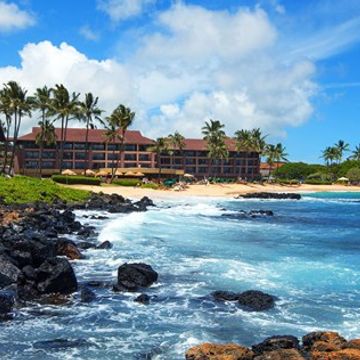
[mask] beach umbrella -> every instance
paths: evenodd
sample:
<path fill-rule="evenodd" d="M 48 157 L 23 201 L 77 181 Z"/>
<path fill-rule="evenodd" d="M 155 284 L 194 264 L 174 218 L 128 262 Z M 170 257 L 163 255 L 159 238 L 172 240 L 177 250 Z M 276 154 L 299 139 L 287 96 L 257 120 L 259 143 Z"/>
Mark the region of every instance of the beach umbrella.
<path fill-rule="evenodd" d="M 99 170 L 101 171 L 97 172 L 95 176 L 97 177 L 99 176 L 104 177 L 109 175 L 109 172 L 106 170 Z"/>
<path fill-rule="evenodd" d="M 132 176 L 136 176 L 134 172 L 131 171 L 127 171 L 125 174 L 125 176 L 130 176 L 128 177 Z"/>
<path fill-rule="evenodd" d="M 194 176 L 194 175 L 187 173 L 186 172 L 183 176 L 183 177 L 188 178 L 193 178 Z"/>
<path fill-rule="evenodd" d="M 115 174 L 115 176 L 122 176 L 123 174 L 123 172 L 118 169 L 116 169 Z"/>
<path fill-rule="evenodd" d="M 63 170 L 61 174 L 61 175 L 70 176 L 76 176 L 77 174 L 73 171 L 69 169 L 65 169 L 67 170 Z"/>
<path fill-rule="evenodd" d="M 349 180 L 349 179 L 345 177 L 341 177 L 336 180 L 339 181 L 348 182 Z"/>
<path fill-rule="evenodd" d="M 95 176 L 95 172 L 93 170 L 89 169 L 88 168 L 85 172 L 85 175 L 88 176 L 92 177 Z"/>
<path fill-rule="evenodd" d="M 134 176 L 140 177 L 144 177 L 145 175 L 141 172 L 136 172 L 135 171 Z"/>

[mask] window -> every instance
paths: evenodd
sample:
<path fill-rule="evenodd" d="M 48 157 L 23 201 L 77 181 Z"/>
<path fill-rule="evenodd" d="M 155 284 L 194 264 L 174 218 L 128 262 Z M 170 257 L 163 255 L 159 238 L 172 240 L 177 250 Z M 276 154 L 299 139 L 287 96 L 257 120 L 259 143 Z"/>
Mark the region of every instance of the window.
<path fill-rule="evenodd" d="M 25 141 L 20 143 L 22 144 L 24 148 L 38 148 L 38 147 L 35 143 L 34 141 Z"/>
<path fill-rule="evenodd" d="M 108 151 L 115 151 L 113 150 L 118 151 L 120 149 L 120 145 L 118 144 L 108 144 L 107 147 Z"/>
<path fill-rule="evenodd" d="M 66 143 L 68 142 L 64 143 L 64 144 L 63 148 L 66 149 L 73 149 L 73 143 Z"/>
<path fill-rule="evenodd" d="M 93 153 L 92 159 L 95 160 L 105 160 L 105 153 Z"/>
<path fill-rule="evenodd" d="M 192 174 L 196 172 L 196 168 L 194 167 L 186 167 L 185 170 L 186 173 L 188 173 Z"/>
<path fill-rule="evenodd" d="M 234 168 L 232 167 L 224 167 L 224 174 L 233 174 L 234 172 Z"/>
<path fill-rule="evenodd" d="M 139 151 L 148 151 L 148 148 L 151 146 L 149 145 L 139 145 Z"/>
<path fill-rule="evenodd" d="M 85 150 L 86 148 L 86 143 L 74 143 L 74 149 L 81 150 Z"/>
<path fill-rule="evenodd" d="M 75 169 L 84 169 L 85 167 L 86 162 L 75 162 Z"/>
<path fill-rule="evenodd" d="M 208 168 L 206 167 L 199 167 L 198 170 L 199 173 L 202 174 L 206 174 L 208 172 Z"/>
<path fill-rule="evenodd" d="M 247 170 L 247 174 L 250 175 L 254 174 L 253 173 L 253 168 L 248 168 Z"/>
<path fill-rule="evenodd" d="M 55 159 L 56 155 L 56 152 L 52 151 L 44 151 L 42 155 L 43 158 L 46 159 Z"/>
<path fill-rule="evenodd" d="M 252 166 L 254 162 L 253 160 L 248 160 L 248 166 Z"/>
<path fill-rule="evenodd" d="M 94 143 L 92 144 L 91 145 L 91 149 L 94 150 L 99 150 L 97 151 L 105 150 L 105 144 L 101 143 Z"/>
<path fill-rule="evenodd" d="M 137 167 L 137 164 L 135 163 L 125 163 L 124 166 L 126 168 L 133 167 Z"/>
<path fill-rule="evenodd" d="M 86 158 L 86 153 L 84 152 L 75 152 L 75 159 L 78 160 L 85 160 Z"/>
<path fill-rule="evenodd" d="M 108 153 L 107 156 L 108 160 L 117 160 L 119 156 L 119 154 L 117 153 Z"/>
<path fill-rule="evenodd" d="M 126 154 L 125 152 L 125 156 L 124 158 L 125 160 L 136 161 L 136 154 Z"/>
<path fill-rule="evenodd" d="M 42 164 L 42 168 L 45 169 L 54 169 L 55 167 L 55 162 L 51 161 L 43 161 Z"/>
<path fill-rule="evenodd" d="M 235 162 L 236 166 L 240 166 L 245 165 L 245 160 L 239 159 L 238 158 Z"/>
<path fill-rule="evenodd" d="M 25 163 L 25 167 L 29 169 L 32 169 L 40 167 L 38 165 L 38 161 L 26 161 Z"/>
<path fill-rule="evenodd" d="M 207 151 L 197 151 L 196 153 L 198 157 L 207 157 L 208 154 Z"/>
<path fill-rule="evenodd" d="M 125 144 L 124 148 L 126 152 L 127 151 L 135 151 L 137 150 L 137 146 L 134 144 Z"/>
<path fill-rule="evenodd" d="M 201 165 L 207 165 L 208 163 L 208 159 L 198 159 L 198 164 Z"/>
<path fill-rule="evenodd" d="M 196 163 L 196 159 L 192 158 L 186 158 L 185 163 L 187 165 L 194 165 Z"/>
<path fill-rule="evenodd" d="M 146 163 L 141 163 L 140 166 L 142 168 L 149 168 L 152 166 L 150 164 Z"/>
<path fill-rule="evenodd" d="M 150 161 L 150 155 L 148 154 L 140 154 L 139 156 L 139 160 L 142 161 Z"/>
<path fill-rule="evenodd" d="M 105 163 L 101 162 L 97 163 L 93 163 L 92 165 L 92 168 L 95 169 L 105 168 Z"/>
<path fill-rule="evenodd" d="M 181 158 L 175 158 L 174 160 L 174 164 L 178 165 L 182 165 L 183 163 L 183 159 Z"/>
<path fill-rule="evenodd" d="M 185 156 L 188 157 L 194 157 L 195 156 L 195 152 L 193 151 L 185 151 Z"/>
<path fill-rule="evenodd" d="M 161 164 L 165 164 L 164 165 L 166 164 L 170 164 L 170 158 L 169 157 L 163 158 L 165 157 L 161 157 L 160 160 Z"/>
<path fill-rule="evenodd" d="M 35 159 L 39 158 L 39 152 L 37 151 L 26 151 L 25 154 L 25 158 Z"/>
<path fill-rule="evenodd" d="M 73 153 L 71 152 L 64 152 L 63 155 L 63 159 L 70 160 L 74 159 L 73 158 Z"/>
<path fill-rule="evenodd" d="M 72 169 L 73 167 L 73 163 L 68 161 L 63 161 L 63 168 L 66 169 Z"/>

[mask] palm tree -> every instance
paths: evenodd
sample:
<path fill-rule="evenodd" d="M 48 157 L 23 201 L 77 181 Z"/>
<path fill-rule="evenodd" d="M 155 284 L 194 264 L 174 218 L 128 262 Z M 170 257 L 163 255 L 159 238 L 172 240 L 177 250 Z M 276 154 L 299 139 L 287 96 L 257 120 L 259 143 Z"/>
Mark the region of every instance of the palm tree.
<path fill-rule="evenodd" d="M 256 128 L 252 130 L 251 131 L 251 137 L 252 151 L 259 153 L 261 156 L 266 150 L 267 144 L 265 138 L 266 140 L 267 135 L 262 135 L 260 128 Z"/>
<path fill-rule="evenodd" d="M 241 152 L 245 152 L 252 151 L 253 147 L 253 141 L 251 131 L 247 130 L 239 130 L 235 132 L 236 151 Z"/>
<path fill-rule="evenodd" d="M 86 174 L 86 171 L 89 167 L 89 143 L 88 139 L 89 135 L 89 128 L 93 129 L 95 127 L 94 120 L 102 121 L 100 117 L 103 111 L 97 106 L 99 98 L 98 97 L 94 97 L 92 93 L 85 93 L 85 100 L 79 104 L 80 108 L 80 111 L 82 118 L 86 123 L 85 145 L 86 157 L 86 165 L 84 169 L 84 174 Z"/>
<path fill-rule="evenodd" d="M 44 88 L 37 88 L 34 94 L 31 98 L 32 104 L 33 109 L 38 110 L 41 112 L 41 117 L 44 124 L 47 117 L 48 117 L 50 113 L 51 105 L 52 100 L 51 97 L 53 90 L 54 89 L 49 88 L 46 86 L 42 87 Z"/>
<path fill-rule="evenodd" d="M 118 131 L 117 124 L 114 122 L 112 117 L 107 117 L 106 116 L 104 125 L 105 127 L 105 135 L 104 133 L 105 141 L 106 145 L 110 143 L 114 144 L 113 150 L 112 152 L 113 156 L 113 160 L 111 168 L 111 175 L 112 175 L 111 179 L 115 178 L 115 171 L 116 167 L 114 167 L 115 152 L 116 150 L 115 145 L 117 140 L 121 141 L 121 136 Z"/>
<path fill-rule="evenodd" d="M 355 147 L 355 148 L 352 152 L 351 159 L 355 160 L 360 161 L 360 144 Z"/>
<path fill-rule="evenodd" d="M 334 146 L 337 150 L 337 159 L 340 163 L 342 160 L 344 152 L 350 151 L 349 150 L 349 144 L 345 143 L 343 140 L 339 140 Z"/>
<path fill-rule="evenodd" d="M 171 154 L 172 156 L 175 150 L 179 150 L 182 155 L 183 155 L 183 151 L 185 147 L 185 137 L 182 135 L 177 131 L 175 131 L 175 133 L 168 136 L 169 143 L 171 147 L 174 151 L 173 150 Z M 171 167 L 173 164 L 173 158 L 171 161 Z M 184 165 L 184 156 L 183 158 L 183 167 Z"/>
<path fill-rule="evenodd" d="M 268 163 L 270 167 L 269 176 L 270 177 L 274 163 L 276 164 L 276 171 L 278 168 L 279 162 L 284 161 L 288 161 L 286 157 L 289 155 L 286 152 L 286 148 L 280 143 L 279 143 L 275 145 L 270 144 L 268 145 L 267 146 L 265 153 L 267 157 L 267 163 Z"/>
<path fill-rule="evenodd" d="M 210 122 L 205 122 L 205 126 L 201 129 L 204 136 L 204 139 L 207 143 L 209 162 L 208 174 L 210 176 L 214 161 L 226 159 L 228 156 L 228 151 L 225 142 L 226 135 L 223 129 L 225 124 L 221 124 L 219 120 L 211 120 L 210 118 Z"/>
<path fill-rule="evenodd" d="M 41 179 L 42 175 L 42 160 L 43 150 L 44 146 L 50 146 L 56 144 L 56 140 L 55 127 L 53 123 L 53 122 L 48 119 L 44 119 L 40 120 L 38 124 L 40 128 L 40 132 L 36 135 L 35 143 L 39 146 L 39 176 Z"/>
<path fill-rule="evenodd" d="M 59 157 L 60 159 L 60 172 L 63 168 L 63 159 L 64 145 L 66 141 L 68 124 L 70 120 L 80 117 L 79 104 L 78 99 L 81 94 L 73 92 L 71 95 L 64 85 L 60 84 L 59 86 L 58 83 L 53 91 L 54 96 L 51 107 L 52 113 L 58 117 L 56 118 L 61 120 L 60 151 Z"/>
<path fill-rule="evenodd" d="M 23 116 L 27 116 L 31 117 L 31 112 L 32 102 L 31 98 L 27 96 L 27 90 L 23 89 L 16 81 L 10 81 L 4 85 L 4 91 L 8 108 L 8 112 L 13 116 L 12 127 L 13 125 L 13 149 L 11 157 L 9 166 L 11 170 L 14 166 L 15 155 L 17 147 L 17 141 L 21 126 Z"/>
<path fill-rule="evenodd" d="M 117 128 L 120 133 L 120 144 L 119 155 L 116 164 L 116 168 L 118 168 L 120 159 L 121 160 L 124 149 L 123 150 L 126 132 L 133 122 L 135 117 L 135 112 L 131 111 L 131 109 L 121 104 L 111 113 L 110 118 L 110 122 Z M 115 172 L 113 172 L 111 182 L 113 181 Z"/>
<path fill-rule="evenodd" d="M 2 124 L 5 137 L 5 139 L 3 161 L 2 173 L 5 173 L 6 171 L 8 160 L 9 149 L 10 139 L 10 135 L 12 123 L 12 113 L 10 107 L 10 101 L 7 93 L 5 89 L 6 88 L 4 88 L 0 90 L 0 113 L 3 113 L 5 116 L 5 120 Z"/>
<path fill-rule="evenodd" d="M 335 147 L 326 147 L 322 152 L 322 156 L 321 156 L 324 160 L 327 166 L 328 166 L 332 165 L 335 160 L 339 157 L 339 152 L 337 148 Z"/>
<path fill-rule="evenodd" d="M 162 137 L 156 139 L 153 145 L 149 147 L 148 151 L 151 151 L 156 153 L 157 158 L 157 162 L 159 170 L 158 176 L 160 181 L 161 175 L 161 169 L 162 171 L 161 161 L 160 156 L 161 158 L 161 154 L 165 154 L 168 153 L 169 149 L 168 146 L 168 142 L 166 138 Z"/>

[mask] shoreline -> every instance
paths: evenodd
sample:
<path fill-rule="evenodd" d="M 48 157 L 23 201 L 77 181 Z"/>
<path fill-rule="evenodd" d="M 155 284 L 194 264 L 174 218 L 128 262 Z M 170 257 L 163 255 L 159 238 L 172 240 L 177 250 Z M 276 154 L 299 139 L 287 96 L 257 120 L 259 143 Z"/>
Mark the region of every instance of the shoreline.
<path fill-rule="evenodd" d="M 67 187 L 90 191 L 97 193 L 102 192 L 106 194 L 116 194 L 121 195 L 127 198 L 141 198 L 145 196 L 152 198 L 172 198 L 197 197 L 214 198 L 212 197 L 225 198 L 233 198 L 238 195 L 242 195 L 247 193 L 264 192 L 289 192 L 302 193 L 325 192 L 360 192 L 360 186 L 330 185 L 309 185 L 305 184 L 297 186 L 270 184 L 249 184 L 245 185 L 241 184 L 212 184 L 208 185 L 189 185 L 187 189 L 183 191 L 176 191 L 172 189 L 166 190 L 145 189 L 138 187 L 128 187 L 112 185 L 93 186 L 91 185 L 61 185 Z"/>

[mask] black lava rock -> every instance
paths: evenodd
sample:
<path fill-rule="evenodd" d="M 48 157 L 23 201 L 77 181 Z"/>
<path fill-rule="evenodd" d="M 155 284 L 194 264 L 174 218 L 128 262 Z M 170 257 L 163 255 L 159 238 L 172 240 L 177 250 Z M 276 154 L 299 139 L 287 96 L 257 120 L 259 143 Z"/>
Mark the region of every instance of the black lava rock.
<path fill-rule="evenodd" d="M 250 290 L 239 294 L 237 299 L 240 306 L 244 308 L 244 310 L 253 311 L 262 311 L 270 309 L 274 307 L 275 303 L 275 298 L 271 295 L 265 293 L 261 291 L 254 290 Z"/>
<path fill-rule="evenodd" d="M 252 346 L 252 349 L 256 355 L 259 355 L 265 352 L 268 352 L 280 349 L 299 349 L 299 341 L 296 337 L 288 335 L 284 335 L 286 336 L 274 336 L 267 338 L 262 342 L 258 344 Z"/>
<path fill-rule="evenodd" d="M 134 299 L 134 302 L 137 302 L 142 304 L 147 305 L 150 303 L 150 297 L 146 294 L 142 294 L 140 295 Z"/>

